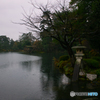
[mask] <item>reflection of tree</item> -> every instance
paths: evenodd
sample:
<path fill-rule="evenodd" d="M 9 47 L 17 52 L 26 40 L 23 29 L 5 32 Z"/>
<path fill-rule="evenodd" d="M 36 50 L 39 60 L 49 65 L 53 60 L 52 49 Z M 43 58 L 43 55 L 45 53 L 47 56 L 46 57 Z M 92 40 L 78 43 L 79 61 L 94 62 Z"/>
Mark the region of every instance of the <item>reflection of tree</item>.
<path fill-rule="evenodd" d="M 25 62 L 21 62 L 22 68 L 22 69 L 26 69 L 27 71 L 31 71 L 32 69 L 32 61 L 27 61 Z"/>
<path fill-rule="evenodd" d="M 22 69 L 24 69 L 28 71 L 32 71 L 33 67 L 37 67 L 41 65 L 41 59 L 33 61 L 26 61 L 19 63 L 22 65 Z"/>
<path fill-rule="evenodd" d="M 52 60 L 54 55 L 50 53 L 46 54 L 43 54 L 42 56 L 42 60 L 41 73 L 42 71 L 41 81 L 42 85 L 41 83 L 43 91 L 44 89 L 49 92 L 52 88 L 54 86 L 58 86 L 59 84 L 60 74 L 58 70 L 54 68 L 53 63 L 53 61 Z"/>
<path fill-rule="evenodd" d="M 41 80 L 42 89 L 46 95 L 49 95 L 49 98 L 52 98 L 52 100 L 68 100 L 69 99 L 70 100 L 70 97 L 71 85 L 64 85 L 66 86 L 62 85 L 61 80 L 61 74 L 58 72 L 60 71 L 54 68 L 52 60 L 54 55 L 52 54 L 46 54 L 45 56 L 45 53 L 42 57 L 42 64 L 41 69 L 42 73 Z"/>
<path fill-rule="evenodd" d="M 56 96 L 55 100 L 71 100 L 69 96 L 70 94 L 70 86 L 68 85 L 64 86 L 66 87 L 60 86 L 56 92 Z"/>

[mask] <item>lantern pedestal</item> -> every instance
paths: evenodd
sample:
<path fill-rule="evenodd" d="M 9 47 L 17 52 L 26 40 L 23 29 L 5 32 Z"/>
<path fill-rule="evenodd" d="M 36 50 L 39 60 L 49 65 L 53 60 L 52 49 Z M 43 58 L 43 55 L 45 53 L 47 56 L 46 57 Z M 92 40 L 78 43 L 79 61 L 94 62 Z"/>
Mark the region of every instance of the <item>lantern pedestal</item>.
<path fill-rule="evenodd" d="M 78 79 L 79 74 L 80 70 L 80 68 L 81 70 L 83 66 L 82 65 L 82 59 L 84 55 L 83 53 L 83 49 L 87 47 L 84 46 L 75 46 L 71 48 L 77 49 L 76 50 L 76 55 L 75 53 L 76 58 L 76 62 L 74 67 L 73 78 L 72 76 L 72 81 L 77 81 Z"/>

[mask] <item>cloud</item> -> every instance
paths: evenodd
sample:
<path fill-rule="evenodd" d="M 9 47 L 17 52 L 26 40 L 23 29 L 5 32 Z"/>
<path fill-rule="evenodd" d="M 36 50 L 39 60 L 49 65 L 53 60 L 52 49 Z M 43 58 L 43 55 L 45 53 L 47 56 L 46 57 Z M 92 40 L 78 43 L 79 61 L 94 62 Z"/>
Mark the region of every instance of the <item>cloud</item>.
<path fill-rule="evenodd" d="M 18 39 L 18 38 L 20 34 L 20 32 L 26 33 L 30 31 L 28 30 L 27 30 L 25 26 L 22 26 L 18 24 L 14 24 L 10 21 L 16 22 L 20 22 L 23 17 L 22 13 L 24 13 L 23 8 L 22 10 L 22 6 L 29 15 L 32 10 L 32 6 L 33 5 L 29 4 L 30 0 L 0 0 L 0 35 L 5 35 L 9 37 L 14 39 L 14 40 Z M 40 0 L 36 0 L 37 3 L 42 4 L 46 4 L 48 0 Z M 55 0 L 49 0 L 51 2 L 57 1 Z"/>
<path fill-rule="evenodd" d="M 26 9 L 28 10 L 30 7 L 28 1 L 29 0 L 8 0 L 10 1 L 4 0 L 0 0 L 0 35 L 2 35 L 11 36 L 9 37 L 14 39 L 14 40 L 18 39 L 18 38 L 20 34 L 19 32 L 25 32 L 26 31 L 25 27 L 17 24 L 17 25 L 14 24 L 10 21 L 19 22 L 21 21 L 19 20 L 23 17 L 22 14 L 23 11 L 21 6 L 22 6 Z"/>

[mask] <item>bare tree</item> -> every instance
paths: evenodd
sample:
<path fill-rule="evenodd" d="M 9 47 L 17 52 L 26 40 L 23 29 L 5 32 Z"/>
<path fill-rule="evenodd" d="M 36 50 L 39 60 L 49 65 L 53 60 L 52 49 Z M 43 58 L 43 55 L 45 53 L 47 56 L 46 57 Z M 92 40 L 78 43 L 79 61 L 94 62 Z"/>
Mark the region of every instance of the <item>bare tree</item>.
<path fill-rule="evenodd" d="M 75 57 L 71 47 L 72 47 L 73 43 L 79 39 L 82 36 L 77 33 L 81 31 L 79 30 L 77 31 L 78 28 L 73 23 L 77 22 L 77 18 L 75 17 L 73 17 L 73 13 L 69 10 L 67 4 L 66 6 L 66 1 L 68 0 L 61 0 L 64 2 L 58 1 L 57 0 L 58 5 L 56 5 L 56 6 L 52 4 L 50 5 L 48 0 L 47 4 L 45 6 L 41 5 L 35 5 L 33 1 L 30 2 L 34 9 L 38 9 L 36 10 L 41 12 L 41 13 L 36 15 L 35 13 L 33 14 L 34 10 L 30 15 L 27 15 L 25 11 L 24 15 L 23 13 L 24 19 L 20 20 L 22 21 L 21 25 L 24 25 L 31 29 L 31 31 L 32 31 L 40 35 L 41 36 L 46 35 L 44 36 L 49 36 L 55 39 L 60 43 L 63 48 L 67 50 L 70 57 L 72 66 L 74 66 L 75 62 Z"/>

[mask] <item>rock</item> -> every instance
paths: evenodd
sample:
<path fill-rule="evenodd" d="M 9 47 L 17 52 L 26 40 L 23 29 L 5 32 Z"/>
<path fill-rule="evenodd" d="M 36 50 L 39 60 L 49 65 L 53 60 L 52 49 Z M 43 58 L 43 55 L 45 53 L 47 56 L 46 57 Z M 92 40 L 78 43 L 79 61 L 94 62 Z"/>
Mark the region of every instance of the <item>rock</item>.
<path fill-rule="evenodd" d="M 97 75 L 95 74 L 86 74 L 86 77 L 90 80 L 92 81 L 97 78 Z"/>
<path fill-rule="evenodd" d="M 80 76 L 85 76 L 85 72 L 81 71 L 79 73 Z"/>
<path fill-rule="evenodd" d="M 69 84 L 70 80 L 65 74 L 62 76 L 62 84 L 65 85 Z"/>

